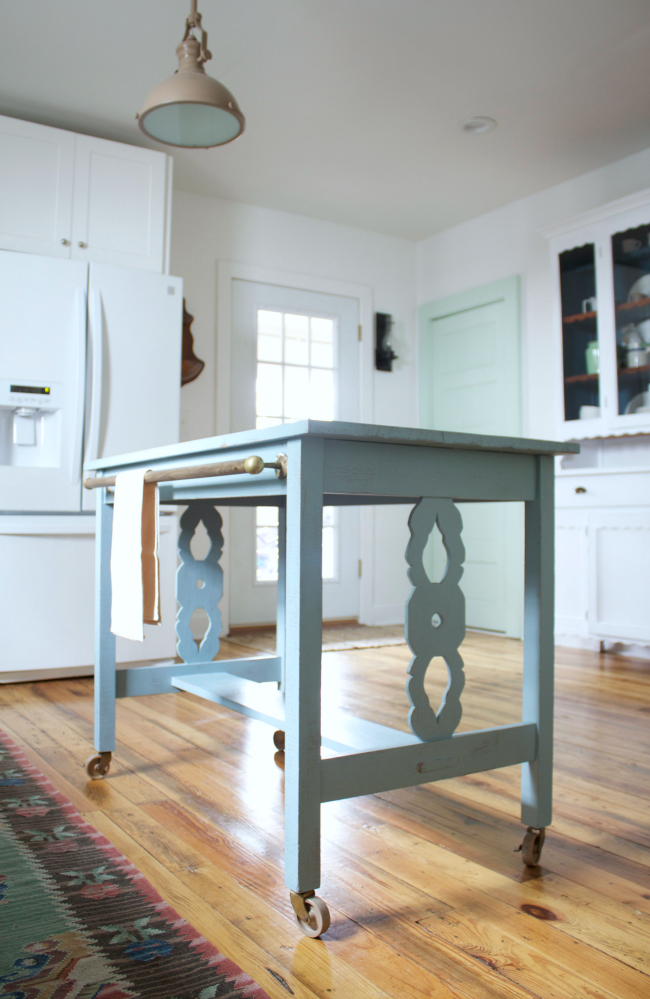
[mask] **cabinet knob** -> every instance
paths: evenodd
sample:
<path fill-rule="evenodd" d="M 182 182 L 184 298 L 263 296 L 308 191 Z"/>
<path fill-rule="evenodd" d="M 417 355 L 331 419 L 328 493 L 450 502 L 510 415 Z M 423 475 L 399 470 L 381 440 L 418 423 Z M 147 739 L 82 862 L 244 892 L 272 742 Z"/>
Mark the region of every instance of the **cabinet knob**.
<path fill-rule="evenodd" d="M 578 494 L 584 494 L 588 491 L 585 487 L 579 486 L 575 488 L 575 493 Z"/>
<path fill-rule="evenodd" d="M 84 249 L 82 248 L 87 248 L 87 244 L 81 241 L 78 242 L 78 247 Z"/>
<path fill-rule="evenodd" d="M 69 240 L 65 238 L 60 238 L 62 239 L 60 241 L 63 246 L 69 245 Z"/>

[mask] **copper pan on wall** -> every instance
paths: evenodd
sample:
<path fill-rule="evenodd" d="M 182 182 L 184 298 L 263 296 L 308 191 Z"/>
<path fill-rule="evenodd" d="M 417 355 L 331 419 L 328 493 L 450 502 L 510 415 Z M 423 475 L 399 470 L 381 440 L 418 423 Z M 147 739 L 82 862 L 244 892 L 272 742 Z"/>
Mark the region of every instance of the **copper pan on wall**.
<path fill-rule="evenodd" d="M 182 346 L 181 385 L 182 386 L 195 380 L 200 375 L 206 363 L 200 359 L 194 354 L 193 343 L 193 336 L 191 332 L 191 327 L 194 317 L 187 311 L 185 299 L 183 301 L 183 323 Z"/>

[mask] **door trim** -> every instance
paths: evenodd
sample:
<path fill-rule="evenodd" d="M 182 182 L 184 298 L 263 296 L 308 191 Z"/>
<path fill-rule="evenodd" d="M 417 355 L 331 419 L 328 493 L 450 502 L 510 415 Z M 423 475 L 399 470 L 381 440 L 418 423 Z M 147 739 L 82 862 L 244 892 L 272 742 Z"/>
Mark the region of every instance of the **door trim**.
<path fill-rule="evenodd" d="M 359 316 L 362 333 L 359 364 L 359 417 L 361 422 L 374 423 L 374 311 L 373 290 L 371 286 L 353 283 L 334 278 L 312 276 L 296 272 L 224 260 L 218 260 L 217 266 L 215 397 L 214 430 L 216 436 L 230 433 L 230 383 L 232 316 L 232 280 L 240 280 L 357 299 L 359 303 Z M 372 623 L 374 594 L 374 510 L 368 508 L 368 515 L 360 518 L 359 556 L 364 566 L 359 588 L 359 621 Z M 229 540 L 230 532 L 229 508 L 223 508 L 224 534 L 226 540 L 221 563 L 227 576 L 230 562 Z M 225 587 L 220 605 L 224 633 L 228 633 L 230 618 L 229 587 Z"/>

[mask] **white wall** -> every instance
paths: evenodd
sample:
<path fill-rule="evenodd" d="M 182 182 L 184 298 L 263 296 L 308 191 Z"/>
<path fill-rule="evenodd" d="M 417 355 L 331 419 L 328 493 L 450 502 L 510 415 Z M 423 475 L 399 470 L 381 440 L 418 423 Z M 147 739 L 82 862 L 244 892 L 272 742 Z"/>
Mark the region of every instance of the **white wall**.
<path fill-rule="evenodd" d="M 527 436 L 554 439 L 555 394 L 561 388 L 556 383 L 551 288 L 554 280 L 547 240 L 538 232 L 542 228 L 563 221 L 583 212 L 650 186 L 650 149 L 639 153 L 451 228 L 419 243 L 417 249 L 417 295 L 419 304 L 516 274 L 522 276 L 523 384 L 524 431 Z"/>
<path fill-rule="evenodd" d="M 417 425 L 417 394 L 415 301 L 416 245 L 410 241 L 337 224 L 180 191 L 174 191 L 170 272 L 183 278 L 187 308 L 194 317 L 195 352 L 207 365 L 197 380 L 182 389 L 181 412 L 181 440 L 189 440 L 224 432 L 228 428 L 216 425 L 215 390 L 217 327 L 217 262 L 221 260 L 282 270 L 313 277 L 318 291 L 318 279 L 334 279 L 372 288 L 374 310 L 391 314 L 395 321 L 393 342 L 399 358 L 391 373 L 373 372 L 374 393 L 364 417 L 378 424 Z M 373 565 L 372 575 L 362 581 L 366 591 L 365 605 L 373 609 L 365 616 L 368 623 L 403 620 L 403 607 L 408 591 L 403 554 L 408 538 L 403 510 L 378 510 L 368 565 Z M 365 329 L 364 336 L 372 336 L 374 331 Z"/>

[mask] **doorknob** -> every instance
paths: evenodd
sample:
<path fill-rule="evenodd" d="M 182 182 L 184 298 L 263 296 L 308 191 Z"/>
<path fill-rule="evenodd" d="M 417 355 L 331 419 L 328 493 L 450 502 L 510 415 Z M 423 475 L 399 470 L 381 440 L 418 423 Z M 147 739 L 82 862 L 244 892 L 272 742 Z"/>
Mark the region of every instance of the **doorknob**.
<path fill-rule="evenodd" d="M 87 244 L 81 241 L 78 242 L 78 247 L 81 248 L 87 248 Z"/>
<path fill-rule="evenodd" d="M 69 240 L 65 238 L 61 238 L 60 242 L 61 242 L 62 245 L 69 245 Z"/>
<path fill-rule="evenodd" d="M 578 494 L 585 494 L 587 491 L 585 487 L 579 486 L 575 488 L 575 493 Z"/>

